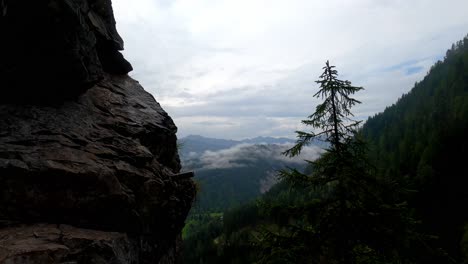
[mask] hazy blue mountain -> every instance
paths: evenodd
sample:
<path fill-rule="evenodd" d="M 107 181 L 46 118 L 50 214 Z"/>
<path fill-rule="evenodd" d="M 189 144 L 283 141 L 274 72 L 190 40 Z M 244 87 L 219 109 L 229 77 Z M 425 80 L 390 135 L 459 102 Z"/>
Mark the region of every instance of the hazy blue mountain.
<path fill-rule="evenodd" d="M 181 146 L 180 151 L 179 150 L 181 156 L 186 156 L 188 153 L 193 152 L 198 153 L 202 153 L 207 150 L 214 151 L 229 148 L 240 143 L 239 141 L 230 140 L 222 139 L 209 138 L 197 135 L 189 135 L 189 136 L 179 139 L 179 142 Z"/>
<path fill-rule="evenodd" d="M 211 138 L 205 137 L 198 135 L 190 135 L 179 139 L 180 147 L 179 153 L 184 160 L 191 152 L 200 154 L 206 151 L 218 151 L 224 149 L 230 148 L 237 145 L 242 144 L 277 144 L 281 145 L 286 144 L 291 144 L 295 143 L 295 139 L 280 137 L 281 138 L 269 137 L 262 137 L 262 136 L 249 139 L 238 140 L 222 139 Z M 317 146 L 324 148 L 327 144 L 320 140 L 315 140 L 312 145 Z"/>
<path fill-rule="evenodd" d="M 319 155 L 322 149 L 316 145 L 305 148 L 301 156 L 293 159 L 286 157 L 281 153 L 293 145 L 294 140 L 285 138 L 260 137 L 237 141 L 233 140 L 215 139 L 198 136 L 189 136 L 180 140 L 181 144 L 180 154 L 184 170 L 195 172 L 195 179 L 199 185 L 199 190 L 195 210 L 206 212 L 218 212 L 253 199 L 269 189 L 277 180 L 277 171 L 289 167 L 303 169 L 305 164 L 304 159 L 316 159 Z"/>
<path fill-rule="evenodd" d="M 208 150 L 211 151 L 217 151 L 222 149 L 226 149 L 243 143 L 248 144 L 281 144 L 292 143 L 296 141 L 293 139 L 284 138 L 264 137 L 256 137 L 251 139 L 237 140 L 220 139 L 212 138 L 205 137 L 197 135 L 189 135 L 189 136 L 179 139 L 181 145 L 180 154 L 183 158 L 192 152 L 198 153 L 202 153 Z"/>
<path fill-rule="evenodd" d="M 294 143 L 296 139 L 284 138 L 265 137 L 259 136 L 261 137 L 257 137 L 250 139 L 245 139 L 241 141 L 242 143 L 259 144 L 281 144 Z"/>

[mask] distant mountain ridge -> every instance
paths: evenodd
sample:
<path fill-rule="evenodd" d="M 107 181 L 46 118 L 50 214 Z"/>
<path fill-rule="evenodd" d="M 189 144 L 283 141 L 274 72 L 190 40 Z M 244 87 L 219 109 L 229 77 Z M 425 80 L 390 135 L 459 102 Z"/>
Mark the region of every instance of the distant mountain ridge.
<path fill-rule="evenodd" d="M 304 159 L 314 160 L 321 154 L 321 148 L 319 144 L 305 148 L 301 156 L 294 158 L 285 157 L 282 153 L 294 144 L 295 140 L 286 138 L 256 137 L 251 139 L 237 140 L 217 139 L 194 135 L 190 135 L 179 140 L 179 152 L 184 170 L 195 172 L 195 179 L 199 184 L 200 190 L 197 197 L 197 201 L 194 211 L 209 211 L 221 212 L 233 206 L 242 204 L 257 197 L 262 193 L 268 190 L 277 180 L 277 171 L 289 167 L 301 169 L 305 167 Z"/>
<path fill-rule="evenodd" d="M 287 138 L 283 137 L 266 137 L 260 136 L 248 139 L 238 140 L 223 139 L 211 138 L 198 135 L 190 135 L 179 139 L 180 148 L 179 153 L 183 159 L 187 158 L 192 152 L 200 154 L 206 151 L 218 151 L 224 149 L 230 148 L 240 144 L 265 144 L 270 145 L 293 144 L 296 142 L 296 139 Z M 318 140 L 313 142 L 313 144 L 322 148 L 326 146 L 326 143 Z"/>
<path fill-rule="evenodd" d="M 296 141 L 293 139 L 285 138 L 263 137 L 257 137 L 249 139 L 239 140 L 220 139 L 204 137 L 199 135 L 190 135 L 179 139 L 179 142 L 181 146 L 179 151 L 182 157 L 187 157 L 189 153 L 193 152 L 198 153 L 202 153 L 208 150 L 211 151 L 216 151 L 229 148 L 241 144 L 280 144 L 293 143 Z"/>

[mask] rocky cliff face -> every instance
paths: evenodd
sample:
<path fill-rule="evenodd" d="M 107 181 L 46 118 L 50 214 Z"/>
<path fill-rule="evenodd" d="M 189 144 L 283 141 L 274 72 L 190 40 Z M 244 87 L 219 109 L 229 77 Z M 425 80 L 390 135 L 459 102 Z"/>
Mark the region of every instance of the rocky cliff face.
<path fill-rule="evenodd" d="M 179 175 L 180 165 L 176 145 L 176 127 L 171 119 L 155 100 L 137 82 L 126 75 L 132 68 L 119 52 L 124 45 L 116 30 L 110 0 L 0 0 L 0 28 L 2 35 L 0 46 L 0 201 L 0 263 L 173 263 L 176 255 L 179 235 L 195 193 L 193 181 Z"/>

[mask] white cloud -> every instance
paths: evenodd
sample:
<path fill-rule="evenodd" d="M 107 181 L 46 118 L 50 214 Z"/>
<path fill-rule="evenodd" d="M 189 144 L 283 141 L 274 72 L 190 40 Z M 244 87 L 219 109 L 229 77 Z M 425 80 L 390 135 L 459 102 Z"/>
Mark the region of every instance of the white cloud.
<path fill-rule="evenodd" d="M 358 96 L 364 103 L 356 109 L 358 116 L 362 118 L 382 110 L 411 88 L 414 82 L 421 79 L 435 60 L 444 56 L 445 50 L 467 33 L 468 23 L 468 0 L 414 0 L 410 1 L 396 0 L 332 0 L 328 1 L 300 0 L 282 1 L 268 0 L 135 0 L 131 1 L 113 0 L 119 31 L 126 42 L 125 56 L 131 61 L 135 69 L 132 75 L 141 82 L 146 89 L 152 93 L 174 119 L 180 130 L 180 136 L 195 134 L 221 138 L 242 138 L 260 135 L 281 136 L 294 136 L 292 128 L 313 111 L 315 102 L 311 97 L 316 86 L 314 81 L 320 73 L 323 63 L 328 59 L 336 65 L 341 77 L 367 89 Z M 408 74 L 411 67 L 419 70 Z"/>
<path fill-rule="evenodd" d="M 261 160 L 269 162 L 280 162 L 283 164 L 305 164 L 304 160 L 315 160 L 323 153 L 323 149 L 314 145 L 304 147 L 300 155 L 292 158 L 284 156 L 282 153 L 293 146 L 293 144 L 267 145 L 240 144 L 229 148 L 216 151 L 206 151 L 197 157 L 190 157 L 184 161 L 184 167 L 200 170 L 203 169 L 221 169 L 243 167 L 251 165 Z"/>

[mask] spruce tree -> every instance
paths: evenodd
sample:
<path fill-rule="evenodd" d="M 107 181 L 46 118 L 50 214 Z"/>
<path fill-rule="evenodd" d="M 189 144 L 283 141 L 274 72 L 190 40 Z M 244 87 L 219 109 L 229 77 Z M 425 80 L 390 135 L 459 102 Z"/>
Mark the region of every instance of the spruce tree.
<path fill-rule="evenodd" d="M 316 111 L 305 120 L 301 120 L 304 125 L 311 126 L 315 130 L 319 129 L 319 133 L 300 131 L 296 131 L 298 139 L 295 146 L 284 153 L 291 157 L 299 155 L 303 147 L 324 135 L 326 140 L 330 145 L 329 151 L 340 154 L 342 150 L 342 146 L 353 136 L 359 123 L 351 119 L 353 115 L 350 110 L 353 105 L 362 103 L 350 96 L 364 88 L 352 86 L 350 81 L 345 81 L 338 79 L 338 72 L 327 61 L 325 66 L 323 67 L 324 71 L 316 83 L 320 84 L 319 91 L 313 96 L 324 101 L 316 107 Z"/>
<path fill-rule="evenodd" d="M 362 204 L 360 200 L 362 192 L 362 180 L 369 175 L 369 166 L 365 163 L 364 146 L 356 137 L 358 127 L 360 122 L 352 119 L 351 107 L 362 102 L 350 97 L 355 93 L 364 89 L 360 87 L 352 86 L 350 81 L 338 79 L 338 71 L 327 61 L 319 80 L 315 81 L 320 85 L 318 92 L 313 95 L 323 101 L 316 107 L 315 112 L 301 123 L 312 127 L 312 131 L 296 131 L 298 139 L 295 146 L 284 153 L 291 157 L 299 155 L 303 147 L 309 144 L 314 140 L 325 140 L 329 145 L 327 150 L 317 162 L 310 162 L 313 166 L 315 172 L 311 175 L 305 175 L 297 171 L 283 171 L 282 175 L 286 178 L 302 185 L 311 185 L 317 190 L 323 191 L 328 190 L 329 195 L 322 198 L 322 205 L 321 215 L 315 224 L 317 232 L 317 238 L 321 238 L 321 242 L 324 247 L 319 250 L 323 258 L 333 258 L 342 263 L 351 263 L 353 247 L 351 240 L 354 227 L 350 222 L 355 220 L 352 216 L 355 209 L 359 210 Z"/>
<path fill-rule="evenodd" d="M 319 91 L 313 95 L 322 100 L 313 113 L 302 123 L 313 128 L 309 131 L 296 131 L 298 140 L 295 145 L 283 154 L 293 157 L 299 155 L 302 149 L 315 140 L 325 140 L 329 146 L 318 160 L 309 162 L 313 173 L 306 174 L 294 169 L 282 170 L 281 175 L 292 187 L 295 191 L 299 190 L 304 193 L 304 200 L 297 203 L 288 205 L 282 210 L 290 215 L 287 224 L 281 223 L 275 228 L 267 228 L 262 242 L 266 251 L 260 263 L 275 263 L 279 255 L 282 263 L 407 263 L 399 257 L 405 253 L 399 247 L 405 245 L 409 236 L 410 226 L 413 221 L 403 204 L 396 204 L 392 198 L 392 184 L 376 179 L 374 167 L 368 162 L 366 145 L 360 138 L 358 130 L 360 121 L 353 120 L 351 108 L 360 102 L 351 96 L 364 88 L 352 86 L 351 82 L 338 79 L 338 72 L 327 61 L 322 74 L 316 82 L 320 85 Z"/>

